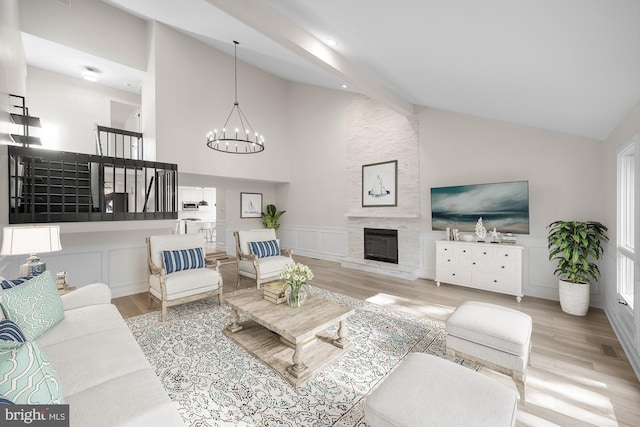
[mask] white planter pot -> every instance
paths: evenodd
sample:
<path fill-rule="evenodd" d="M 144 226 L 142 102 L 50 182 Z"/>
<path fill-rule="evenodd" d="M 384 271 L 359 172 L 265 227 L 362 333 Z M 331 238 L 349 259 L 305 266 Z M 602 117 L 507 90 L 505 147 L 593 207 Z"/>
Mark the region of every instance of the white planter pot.
<path fill-rule="evenodd" d="M 590 299 L 590 283 L 573 283 L 561 280 L 559 282 L 559 295 L 561 307 L 563 311 L 569 314 L 580 316 L 585 316 L 588 311 Z"/>

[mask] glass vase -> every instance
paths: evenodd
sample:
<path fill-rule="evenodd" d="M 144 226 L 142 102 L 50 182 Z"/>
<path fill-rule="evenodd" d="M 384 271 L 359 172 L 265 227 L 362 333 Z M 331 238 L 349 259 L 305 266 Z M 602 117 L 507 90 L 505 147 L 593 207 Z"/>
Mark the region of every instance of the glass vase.
<path fill-rule="evenodd" d="M 309 287 L 307 283 L 303 283 L 298 285 L 294 284 L 288 283 L 285 292 L 285 299 L 288 305 L 291 307 L 297 308 L 303 305 L 309 291 Z"/>

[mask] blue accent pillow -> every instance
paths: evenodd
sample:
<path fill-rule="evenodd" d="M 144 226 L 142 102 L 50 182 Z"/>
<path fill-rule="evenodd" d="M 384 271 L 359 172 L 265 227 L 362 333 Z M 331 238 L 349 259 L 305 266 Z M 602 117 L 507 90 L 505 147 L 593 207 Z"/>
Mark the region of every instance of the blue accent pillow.
<path fill-rule="evenodd" d="M 41 273 L 39 272 L 32 275 L 11 280 L 8 280 L 3 278 L 0 282 L 0 287 L 3 289 L 9 289 L 21 284 L 35 277 Z"/>
<path fill-rule="evenodd" d="M 203 248 L 194 248 L 192 249 L 162 251 L 163 263 L 167 274 L 188 269 L 196 269 L 205 267 L 205 258 Z"/>
<path fill-rule="evenodd" d="M 18 348 L 22 344 L 27 341 L 23 333 L 20 329 L 17 324 L 10 320 L 0 320 L 0 349 Z"/>
<path fill-rule="evenodd" d="M 2 395 L 0 395 L 0 405 L 12 405 L 15 403 L 13 402 L 4 396 Z"/>
<path fill-rule="evenodd" d="M 272 240 L 268 241 L 250 242 L 249 241 L 251 252 L 259 258 L 274 256 L 278 256 L 282 254 L 281 253 L 277 240 Z"/>

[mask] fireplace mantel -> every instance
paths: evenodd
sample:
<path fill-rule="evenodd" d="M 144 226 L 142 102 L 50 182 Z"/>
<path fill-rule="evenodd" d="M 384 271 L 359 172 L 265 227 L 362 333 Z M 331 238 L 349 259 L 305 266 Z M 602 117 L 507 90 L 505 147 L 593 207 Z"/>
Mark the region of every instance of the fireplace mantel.
<path fill-rule="evenodd" d="M 349 212 L 344 214 L 345 217 L 352 218 L 418 218 L 420 214 L 414 213 L 385 213 L 381 212 L 379 213 L 367 212 Z"/>

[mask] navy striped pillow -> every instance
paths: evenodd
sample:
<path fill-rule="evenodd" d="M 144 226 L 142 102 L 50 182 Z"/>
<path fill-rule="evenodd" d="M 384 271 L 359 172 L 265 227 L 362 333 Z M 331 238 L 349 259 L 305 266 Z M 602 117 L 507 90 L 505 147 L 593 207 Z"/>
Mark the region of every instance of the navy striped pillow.
<path fill-rule="evenodd" d="M 166 251 L 162 251 L 164 267 L 167 274 L 179 271 L 190 269 L 205 268 L 205 260 L 204 253 L 202 248 L 194 248 L 192 249 L 176 250 Z"/>
<path fill-rule="evenodd" d="M 9 349 L 16 348 L 20 346 L 27 341 L 23 333 L 17 324 L 10 320 L 5 319 L 0 321 L 0 349 Z"/>
<path fill-rule="evenodd" d="M 259 258 L 274 256 L 278 256 L 282 254 L 281 253 L 277 240 L 272 240 L 268 241 L 249 242 L 251 250 L 251 252 Z"/>
<path fill-rule="evenodd" d="M 9 289 L 21 284 L 35 277 L 40 274 L 39 272 L 32 275 L 11 280 L 3 279 L 0 282 L 0 287 L 3 289 Z"/>

